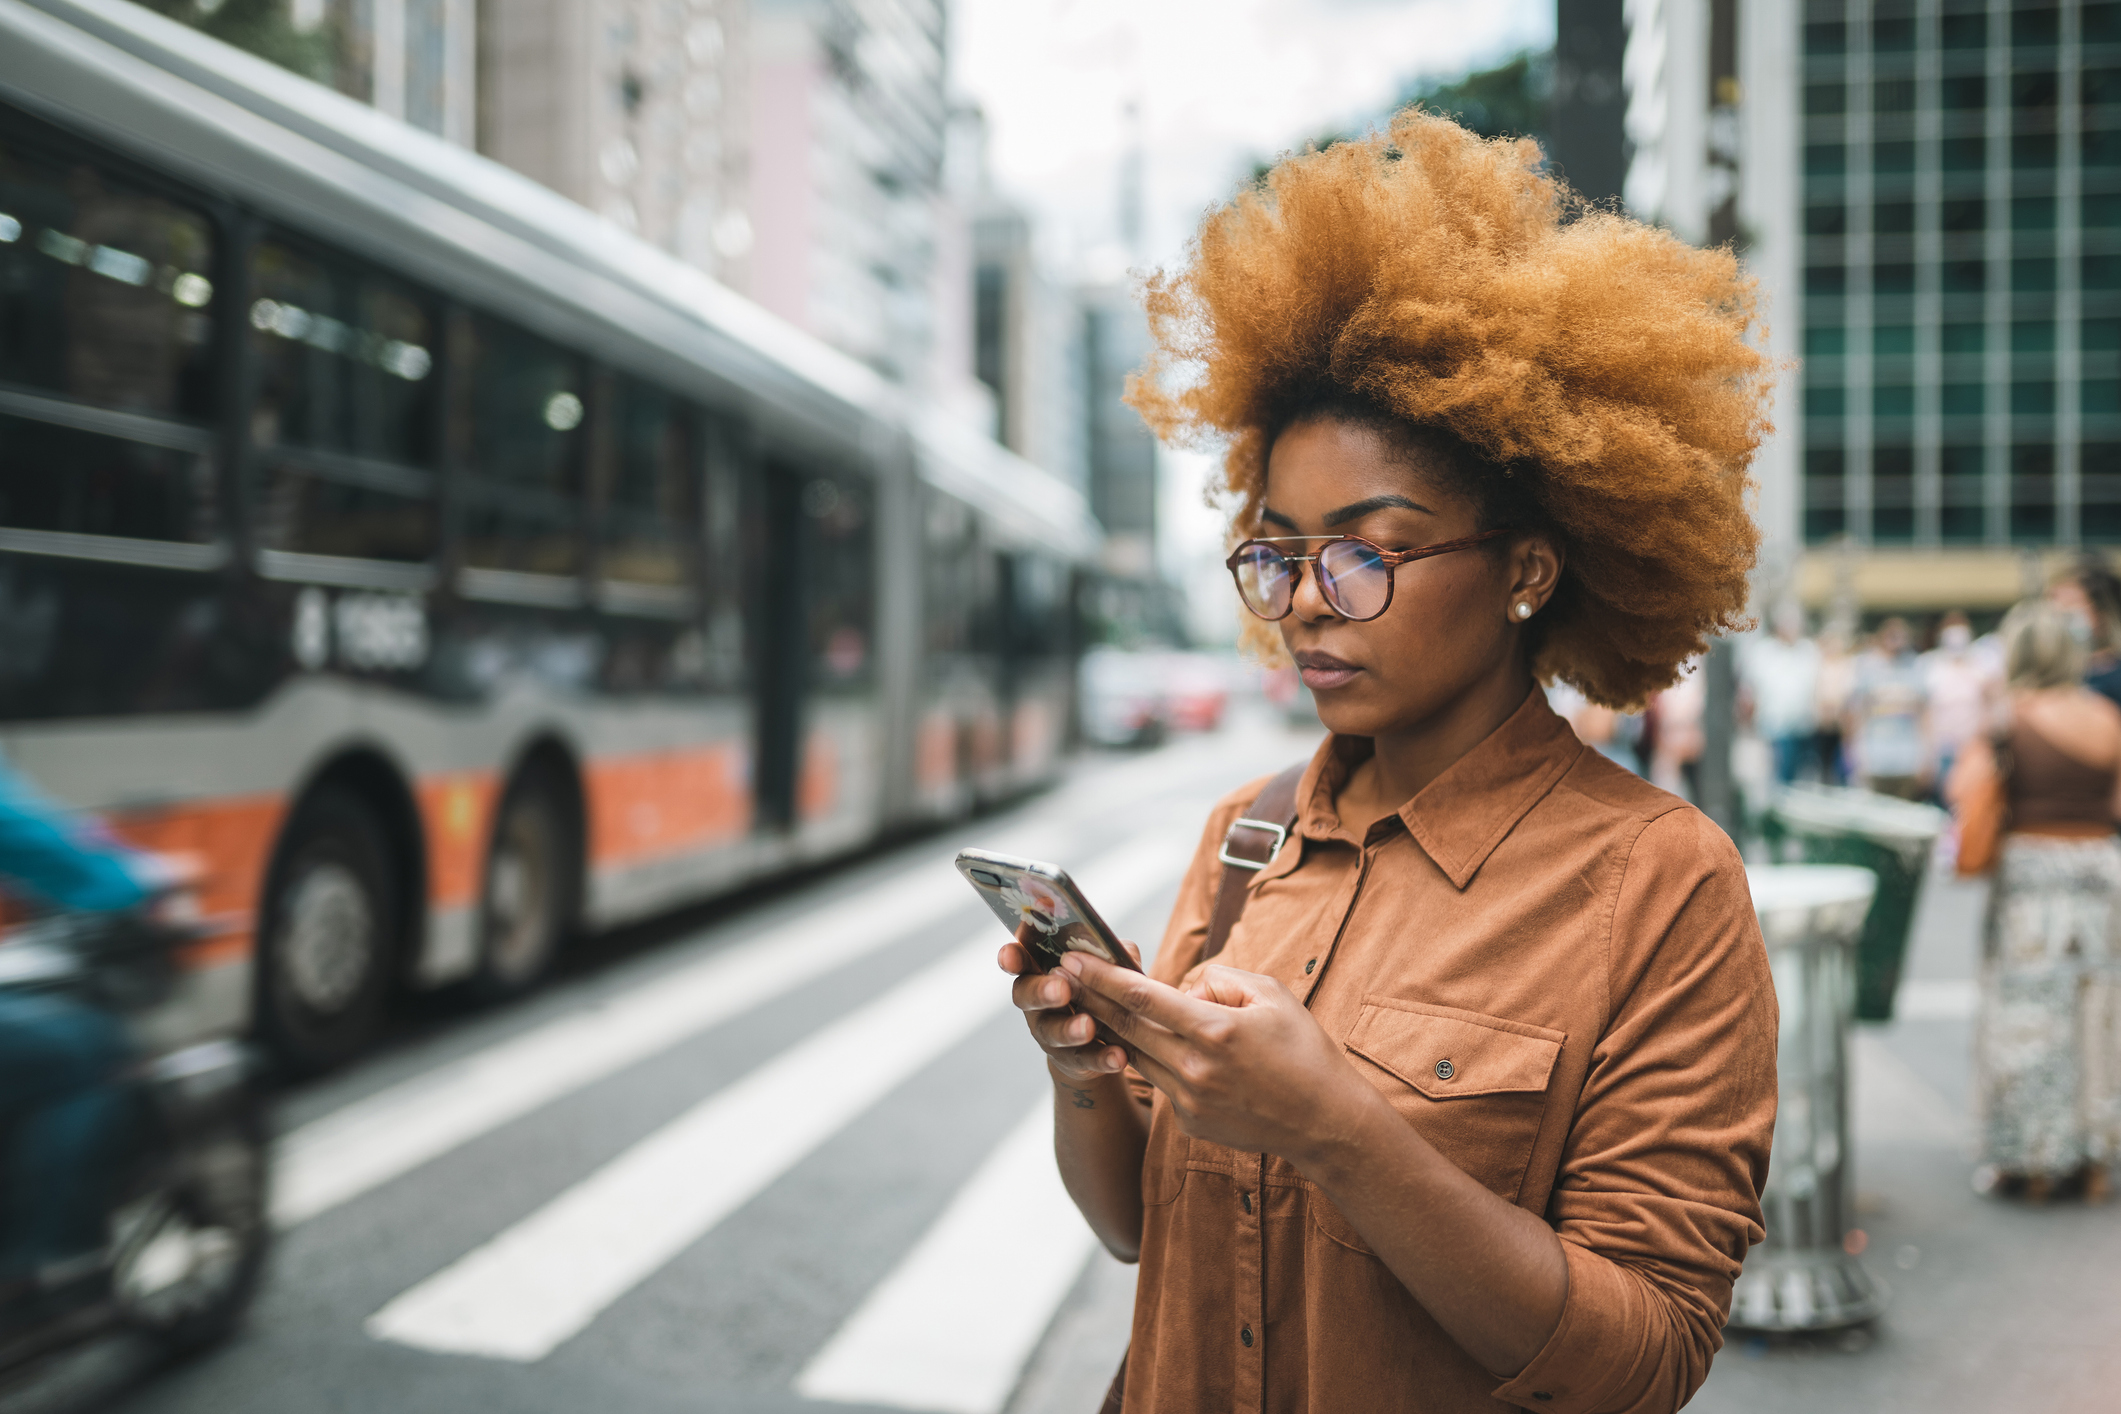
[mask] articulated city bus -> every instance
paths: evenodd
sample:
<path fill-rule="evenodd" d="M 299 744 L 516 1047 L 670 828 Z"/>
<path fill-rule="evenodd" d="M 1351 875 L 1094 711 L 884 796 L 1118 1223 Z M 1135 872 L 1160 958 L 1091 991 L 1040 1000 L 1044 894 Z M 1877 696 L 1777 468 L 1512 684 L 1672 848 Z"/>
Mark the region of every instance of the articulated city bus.
<path fill-rule="evenodd" d="M 214 934 L 196 948 L 170 1027 L 257 1031 L 294 1068 L 321 1068 L 360 1049 L 405 985 L 504 996 L 535 983 L 571 929 L 604 927 L 860 846 L 887 831 L 1022 789 L 1054 771 L 1072 703 L 1074 585 L 1099 533 L 1075 492 L 684 266 L 513 173 L 137 8 L 108 0 L 0 0 L 0 749 L 45 789 L 143 846 L 197 857 Z"/>

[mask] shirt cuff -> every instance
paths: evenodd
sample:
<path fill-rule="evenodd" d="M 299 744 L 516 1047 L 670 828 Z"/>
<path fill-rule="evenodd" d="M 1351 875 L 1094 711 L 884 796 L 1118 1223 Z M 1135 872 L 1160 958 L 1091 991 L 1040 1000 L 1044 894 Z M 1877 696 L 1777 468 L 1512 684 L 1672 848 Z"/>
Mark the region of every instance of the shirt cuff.
<path fill-rule="evenodd" d="M 1617 1390 L 1626 1387 L 1645 1351 L 1648 1324 L 1647 1297 L 1640 1282 L 1616 1264 L 1562 1238 L 1562 1245 L 1570 1281 L 1560 1322 L 1543 1348 L 1523 1371 L 1493 1390 L 1496 1398 L 1525 1409 L 1552 1414 L 1591 1414 Z"/>

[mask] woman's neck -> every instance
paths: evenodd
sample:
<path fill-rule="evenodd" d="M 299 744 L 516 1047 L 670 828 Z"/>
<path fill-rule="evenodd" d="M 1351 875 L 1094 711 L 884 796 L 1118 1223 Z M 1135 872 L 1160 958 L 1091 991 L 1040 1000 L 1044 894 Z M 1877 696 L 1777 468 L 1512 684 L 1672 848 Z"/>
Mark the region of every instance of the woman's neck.
<path fill-rule="evenodd" d="M 1373 736 L 1373 753 L 1353 770 L 1335 802 L 1344 825 L 1360 837 L 1379 819 L 1396 811 L 1508 720 L 1522 706 L 1534 683 L 1528 667 L 1520 661 L 1454 700 L 1441 711 L 1420 722 Z"/>

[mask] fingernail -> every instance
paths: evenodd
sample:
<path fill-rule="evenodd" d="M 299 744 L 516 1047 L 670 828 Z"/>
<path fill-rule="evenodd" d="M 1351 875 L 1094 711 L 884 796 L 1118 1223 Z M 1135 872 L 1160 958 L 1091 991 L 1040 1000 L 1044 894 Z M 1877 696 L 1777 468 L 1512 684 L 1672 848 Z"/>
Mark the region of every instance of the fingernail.
<path fill-rule="evenodd" d="M 1059 966 L 1073 975 L 1081 972 L 1083 964 L 1079 954 L 1071 952 L 1063 956 Z"/>

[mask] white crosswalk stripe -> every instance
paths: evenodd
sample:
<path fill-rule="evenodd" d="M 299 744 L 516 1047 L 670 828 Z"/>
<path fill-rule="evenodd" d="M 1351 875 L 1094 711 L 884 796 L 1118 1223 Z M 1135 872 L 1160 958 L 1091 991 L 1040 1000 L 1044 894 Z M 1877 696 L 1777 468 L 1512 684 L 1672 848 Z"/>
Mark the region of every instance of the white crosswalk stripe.
<path fill-rule="evenodd" d="M 954 952 L 880 998 L 835 1022 L 669 1123 L 527 1218 L 383 1306 L 366 1325 L 375 1337 L 426 1349 L 525 1362 L 539 1360 L 589 1324 L 614 1301 L 687 1248 L 883 1096 L 1007 1006 L 1007 991 L 993 964 L 998 932 L 989 924 Z M 1185 865 L 1188 841 L 1161 830 L 1132 838 L 1082 870 L 1084 889 L 1112 917 L 1122 916 L 1170 885 Z M 871 913 L 866 931 L 888 918 L 898 936 L 906 931 L 898 918 Z"/>
<path fill-rule="evenodd" d="M 1004 1404 L 1056 1309 L 1096 1245 L 1062 1184 L 1053 1158 L 1051 1105 L 1043 1099 L 995 1150 L 924 1237 L 810 1363 L 795 1382 L 798 1393 L 814 1399 L 952 1414 L 992 1414 Z"/>

